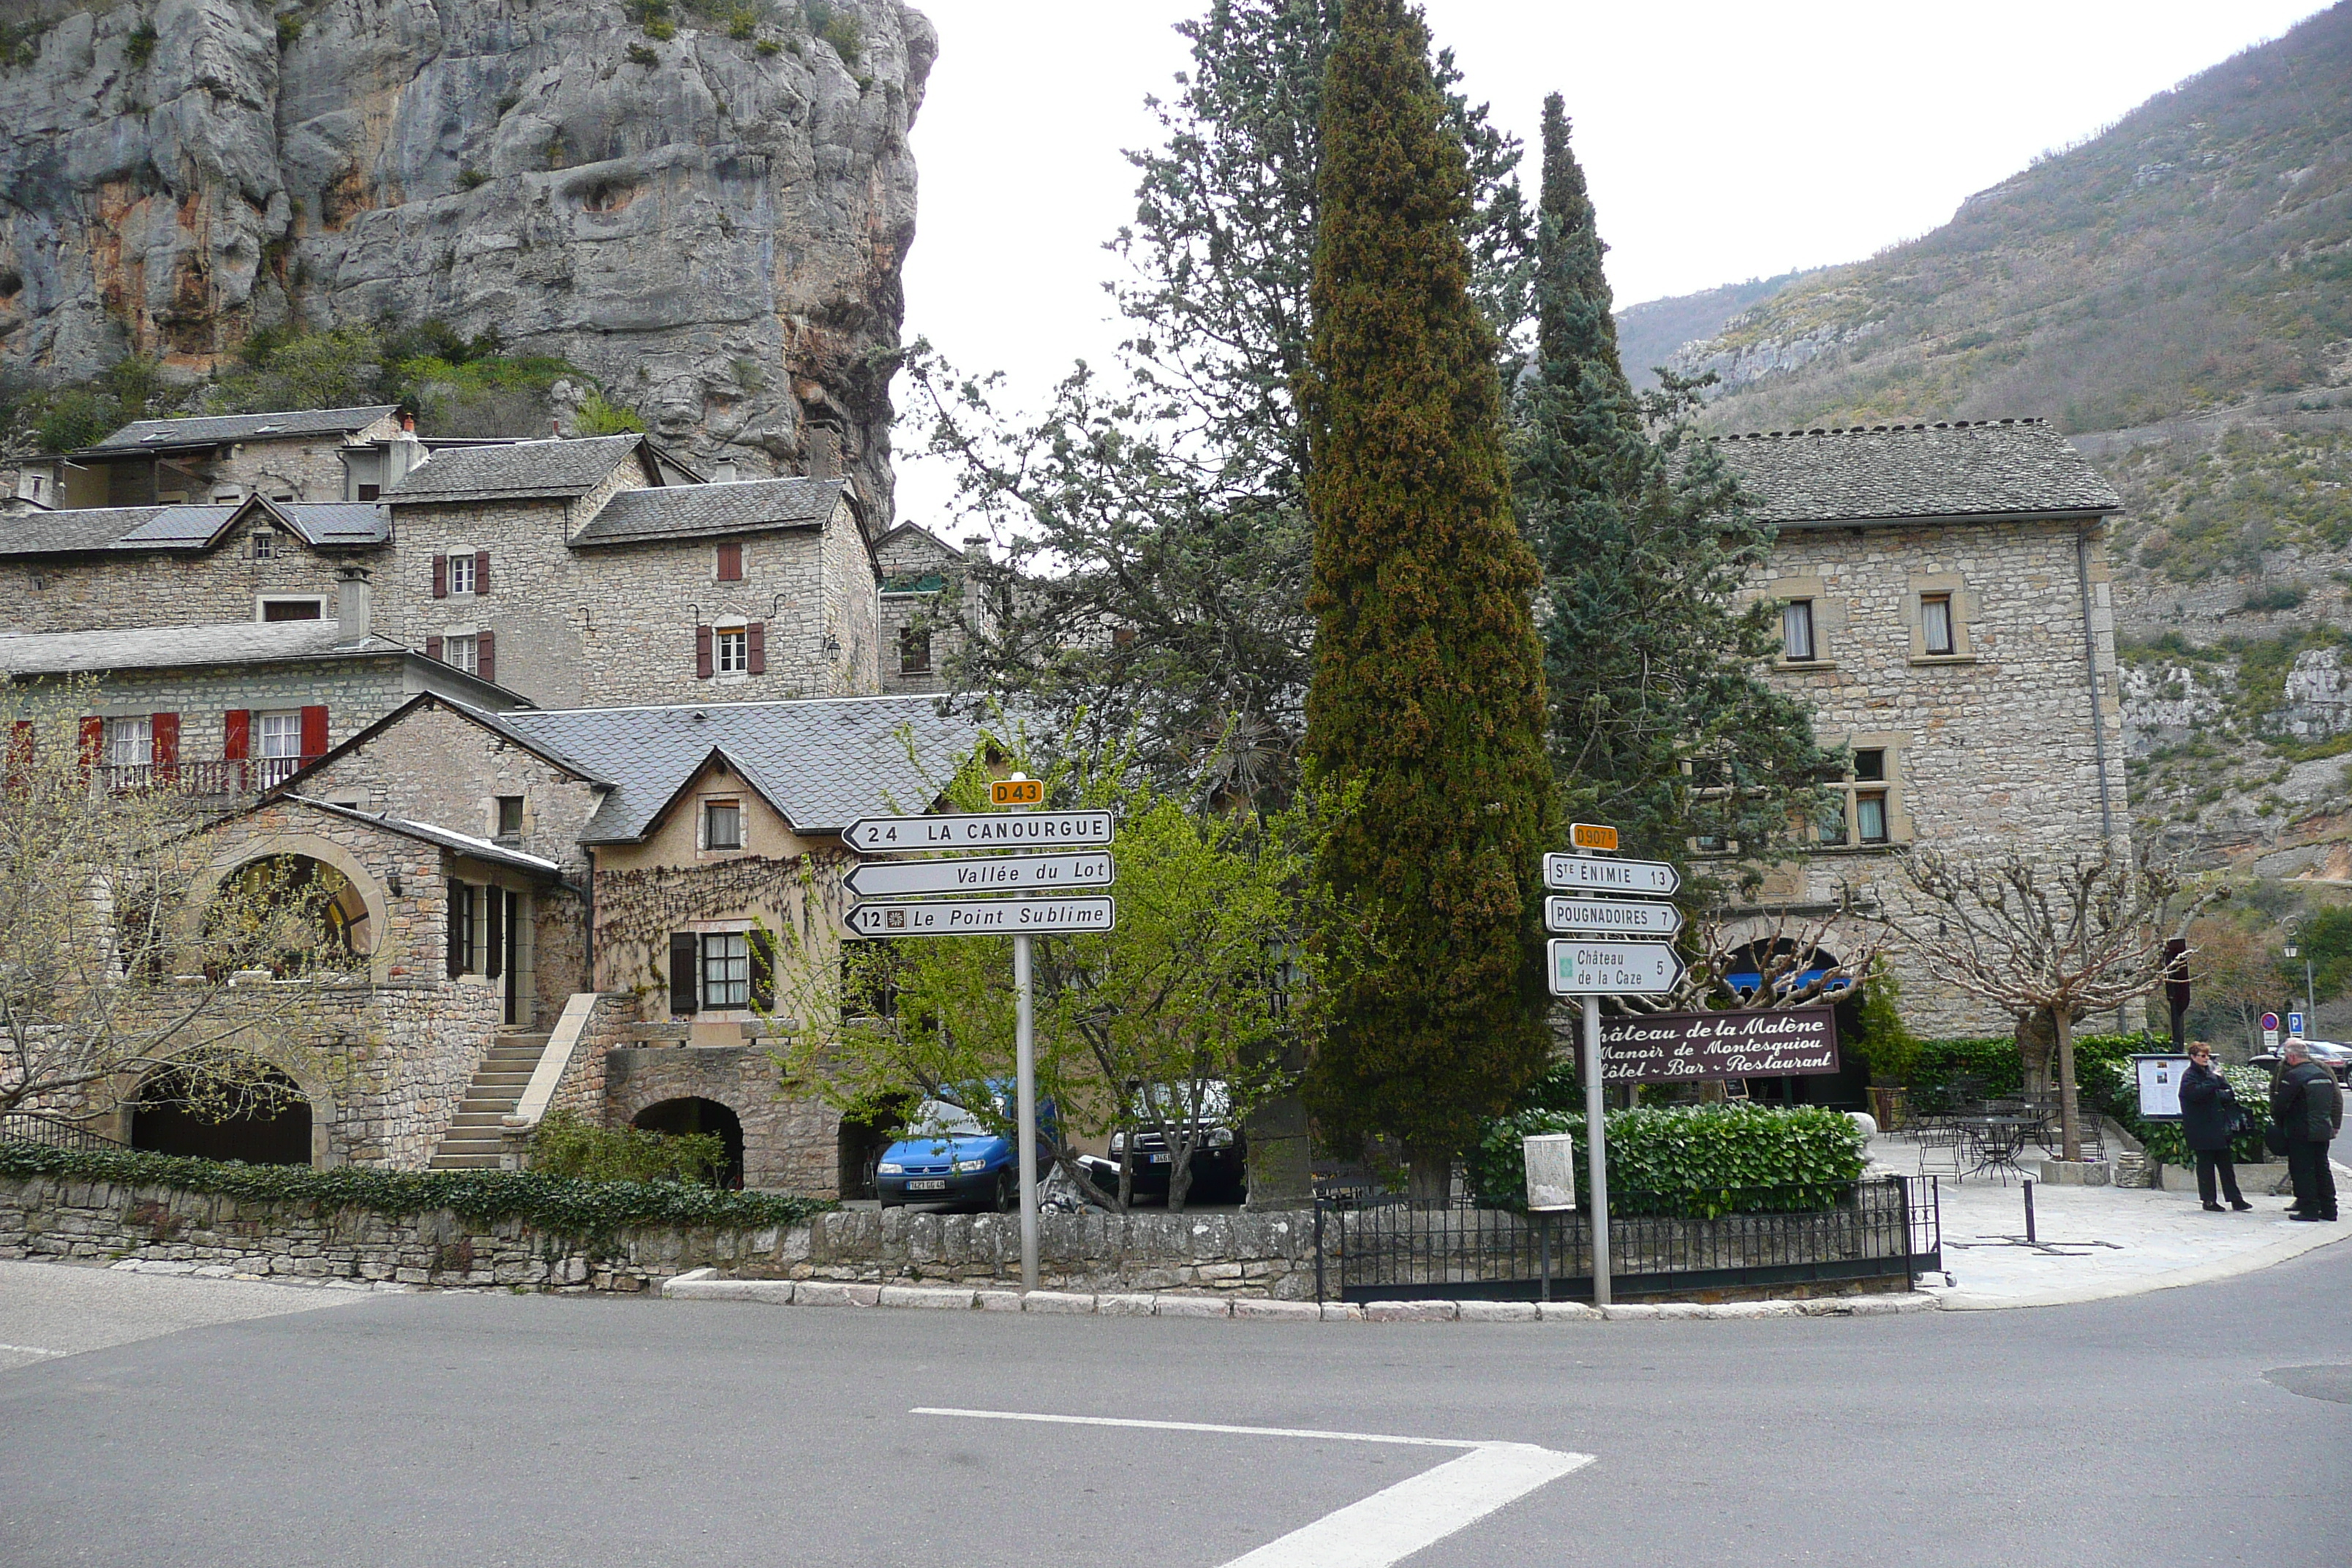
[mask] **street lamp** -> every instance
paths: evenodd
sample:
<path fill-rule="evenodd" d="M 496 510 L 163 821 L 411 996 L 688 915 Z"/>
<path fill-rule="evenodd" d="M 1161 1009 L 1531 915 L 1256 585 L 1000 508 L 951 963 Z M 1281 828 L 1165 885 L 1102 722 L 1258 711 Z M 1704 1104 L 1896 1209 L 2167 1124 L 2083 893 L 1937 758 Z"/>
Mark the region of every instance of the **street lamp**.
<path fill-rule="evenodd" d="M 2302 957 L 2305 971 L 2306 987 L 2305 1028 L 2307 1032 L 2315 1026 L 2315 1005 L 2313 999 L 2313 967 L 2310 956 L 2302 951 L 2295 938 L 2291 934 L 2284 949 L 2284 956 L 2290 960 Z"/>

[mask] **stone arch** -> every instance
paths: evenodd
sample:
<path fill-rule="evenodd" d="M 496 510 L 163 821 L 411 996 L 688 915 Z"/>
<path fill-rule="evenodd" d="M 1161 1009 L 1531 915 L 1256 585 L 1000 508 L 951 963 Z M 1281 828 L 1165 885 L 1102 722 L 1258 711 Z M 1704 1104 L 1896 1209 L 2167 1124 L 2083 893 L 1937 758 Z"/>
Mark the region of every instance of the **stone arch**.
<path fill-rule="evenodd" d="M 128 1141 L 139 1151 L 257 1164 L 314 1164 L 314 1111 L 310 1101 L 289 1074 L 265 1064 L 252 1084 L 222 1098 L 219 1115 L 183 1100 L 189 1082 L 184 1070 L 166 1066 L 148 1075 L 131 1101 Z"/>
<path fill-rule="evenodd" d="M 321 1170 L 344 1163 L 346 1158 L 335 1142 L 341 1110 L 331 1071 L 326 1064 L 304 1051 L 286 1052 L 257 1050 L 246 1051 L 270 1070 L 290 1080 L 308 1106 L 309 1165 Z M 188 1051 L 171 1053 L 108 1079 L 114 1109 L 99 1124 L 104 1134 L 121 1143 L 134 1144 L 139 1100 L 143 1089 L 158 1077 L 172 1070 L 174 1057 L 194 1053 L 194 1046 Z M 239 1050 L 238 1037 L 233 1035 L 205 1048 Z"/>
<path fill-rule="evenodd" d="M 295 831 L 265 834 L 237 845 L 234 851 L 218 857 L 194 891 L 196 907 L 191 918 L 201 918 L 201 909 L 211 901 L 223 881 L 247 865 L 281 856 L 304 858 L 330 867 L 340 873 L 364 906 L 369 944 L 364 953 L 354 949 L 354 956 L 366 958 L 372 981 L 380 984 L 388 979 L 393 952 L 390 901 L 373 870 L 347 847 L 320 835 Z"/>
<path fill-rule="evenodd" d="M 698 1096 L 687 1096 L 659 1100 L 639 1110 L 632 1119 L 632 1126 L 641 1131 L 663 1133 L 708 1133 L 719 1135 L 726 1148 L 727 1166 L 721 1176 L 721 1185 L 740 1189 L 744 1184 L 744 1132 L 740 1114 L 721 1101 Z"/>

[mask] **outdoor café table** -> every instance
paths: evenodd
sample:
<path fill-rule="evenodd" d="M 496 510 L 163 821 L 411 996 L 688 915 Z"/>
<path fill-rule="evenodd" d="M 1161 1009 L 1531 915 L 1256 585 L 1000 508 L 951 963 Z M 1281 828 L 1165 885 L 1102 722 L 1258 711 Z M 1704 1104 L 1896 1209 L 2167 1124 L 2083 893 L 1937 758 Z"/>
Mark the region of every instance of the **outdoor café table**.
<path fill-rule="evenodd" d="M 1958 1124 L 1969 1131 L 1978 1153 L 1971 1172 L 2003 1171 L 2023 1175 L 2016 1161 L 2031 1130 L 2039 1125 L 2039 1118 L 2015 1115 L 1973 1115 L 1958 1118 Z"/>

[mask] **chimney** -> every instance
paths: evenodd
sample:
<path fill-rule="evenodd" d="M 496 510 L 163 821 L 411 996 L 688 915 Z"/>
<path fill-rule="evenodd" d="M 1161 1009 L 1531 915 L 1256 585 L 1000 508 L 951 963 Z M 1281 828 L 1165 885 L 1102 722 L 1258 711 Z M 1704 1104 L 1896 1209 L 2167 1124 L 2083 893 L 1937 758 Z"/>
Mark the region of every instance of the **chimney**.
<path fill-rule="evenodd" d="M 414 414 L 404 412 L 400 418 L 400 427 L 403 432 L 412 434 L 415 431 L 415 419 Z"/>
<path fill-rule="evenodd" d="M 713 483 L 730 484 L 738 482 L 737 464 L 732 458 L 719 459 L 713 466 Z"/>
<path fill-rule="evenodd" d="M 345 565 L 338 571 L 336 616 L 338 624 L 338 641 L 345 643 L 353 643 L 370 637 L 372 622 L 372 592 L 369 571 L 362 565 Z"/>
<path fill-rule="evenodd" d="M 560 417 L 551 418 L 551 439 L 561 439 L 562 434 Z"/>
<path fill-rule="evenodd" d="M 826 428 L 809 429 L 804 440 L 807 477 L 819 479 L 828 479 L 839 477 L 839 444 L 837 433 Z"/>
<path fill-rule="evenodd" d="M 413 430 L 413 421 L 405 422 L 399 435 L 383 444 L 383 471 L 380 488 L 388 489 L 426 461 L 429 453 Z"/>

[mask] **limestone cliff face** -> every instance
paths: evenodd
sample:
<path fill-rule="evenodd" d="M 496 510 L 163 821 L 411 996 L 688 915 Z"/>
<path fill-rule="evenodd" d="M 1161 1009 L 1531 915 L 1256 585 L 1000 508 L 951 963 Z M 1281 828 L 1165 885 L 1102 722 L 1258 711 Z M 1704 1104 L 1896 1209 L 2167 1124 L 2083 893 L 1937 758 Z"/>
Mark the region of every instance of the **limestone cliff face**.
<path fill-rule="evenodd" d="M 887 379 L 902 314 L 899 269 L 915 228 L 915 171 L 906 137 L 938 46 L 929 20 L 897 0 L 835 0 L 857 23 L 848 52 L 812 36 L 791 0 L 748 0 L 761 25 L 746 39 L 682 6 L 672 39 L 655 39 L 613 0 L 35 0 L 8 8 L 39 29 L 0 40 L 0 370 L 79 379 L 132 352 L 202 371 L 261 326 L 444 319 L 467 335 L 495 328 L 512 351 L 569 357 L 688 451 L 789 473 L 836 448 L 879 526 L 889 508 Z"/>

